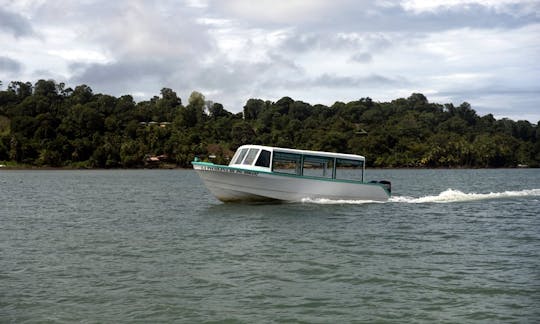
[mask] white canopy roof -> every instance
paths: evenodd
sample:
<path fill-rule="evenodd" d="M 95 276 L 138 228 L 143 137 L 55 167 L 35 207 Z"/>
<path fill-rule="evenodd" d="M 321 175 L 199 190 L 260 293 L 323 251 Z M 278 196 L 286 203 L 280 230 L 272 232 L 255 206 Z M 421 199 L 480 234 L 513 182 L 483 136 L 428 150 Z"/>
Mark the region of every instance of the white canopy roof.
<path fill-rule="evenodd" d="M 360 155 L 339 153 L 319 151 L 315 151 L 294 149 L 286 148 L 265 146 L 259 145 L 244 145 L 240 147 L 239 146 L 238 150 L 245 148 L 253 148 L 264 149 L 273 152 L 280 152 L 296 154 L 316 156 L 321 156 L 334 158 L 349 159 L 354 160 L 365 161 L 365 157 Z"/>

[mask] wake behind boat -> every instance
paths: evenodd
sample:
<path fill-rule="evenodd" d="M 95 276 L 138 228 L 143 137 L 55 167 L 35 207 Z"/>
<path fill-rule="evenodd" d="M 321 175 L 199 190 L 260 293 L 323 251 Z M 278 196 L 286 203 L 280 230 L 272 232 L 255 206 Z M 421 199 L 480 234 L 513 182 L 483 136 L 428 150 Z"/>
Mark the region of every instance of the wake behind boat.
<path fill-rule="evenodd" d="M 365 158 L 359 155 L 292 149 L 255 145 L 245 145 L 238 148 L 229 165 L 219 165 L 207 162 L 200 162 L 197 158 L 192 162 L 194 169 L 200 176 L 211 193 L 218 199 L 224 202 L 263 201 L 300 201 L 308 199 L 354 200 L 387 201 L 391 194 L 391 185 L 389 181 L 380 181 L 364 182 Z"/>

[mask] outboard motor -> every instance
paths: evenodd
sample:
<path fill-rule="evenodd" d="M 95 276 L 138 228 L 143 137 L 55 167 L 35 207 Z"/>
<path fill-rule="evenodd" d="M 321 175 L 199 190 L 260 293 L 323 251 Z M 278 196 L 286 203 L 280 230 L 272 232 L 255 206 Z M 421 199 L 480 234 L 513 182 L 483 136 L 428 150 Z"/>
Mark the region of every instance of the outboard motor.
<path fill-rule="evenodd" d="M 386 180 L 381 180 L 379 181 L 373 180 L 368 183 L 374 183 L 382 185 L 390 194 L 391 192 L 391 182 Z"/>
<path fill-rule="evenodd" d="M 389 193 L 391 193 L 391 182 L 386 180 L 382 180 L 377 182 L 382 185 L 386 188 Z"/>

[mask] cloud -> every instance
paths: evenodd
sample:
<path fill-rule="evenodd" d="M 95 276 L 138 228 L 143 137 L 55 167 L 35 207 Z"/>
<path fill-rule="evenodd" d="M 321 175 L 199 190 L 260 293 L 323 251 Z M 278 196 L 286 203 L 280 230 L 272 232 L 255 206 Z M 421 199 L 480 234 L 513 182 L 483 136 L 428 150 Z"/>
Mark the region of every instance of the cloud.
<path fill-rule="evenodd" d="M 519 2 L 511 1 L 505 1 L 498 5 L 496 1 L 456 1 L 451 5 L 444 5 L 444 2 L 434 1 L 437 5 L 431 5 L 426 1 L 394 1 L 340 0 L 329 1 L 319 0 L 309 1 L 305 0 L 281 1 L 266 0 L 254 2 L 247 0 L 218 1 L 214 0 L 210 9 L 212 13 L 223 14 L 243 22 L 250 26 L 254 25 L 269 28 L 277 26 L 295 26 L 304 32 L 337 31 L 347 32 L 362 31 L 366 32 L 411 31 L 434 31 L 455 28 L 471 27 L 480 28 L 503 27 L 517 27 L 539 21 L 538 12 L 540 5 L 532 1 Z"/>
<path fill-rule="evenodd" d="M 31 36 L 35 34 L 35 33 L 31 25 L 26 18 L 19 14 L 12 12 L 6 10 L 0 7 L 0 31 L 4 30 L 16 37 Z"/>
<path fill-rule="evenodd" d="M 76 63 L 71 65 L 72 71 L 75 72 L 73 81 L 78 82 L 83 82 L 85 81 L 90 83 L 111 85 L 115 83 L 135 83 L 146 77 L 157 77 L 162 75 L 167 72 L 166 68 L 163 65 L 156 61 L 136 61 L 134 62 L 123 62 L 100 64 L 96 63 L 90 64 L 80 64 Z"/>
<path fill-rule="evenodd" d="M 319 20 L 323 13 L 339 5 L 342 0 L 336 0 L 332 2 L 321 0 L 290 0 L 286 1 L 264 0 L 253 1 L 245 0 L 233 0 L 225 1 L 213 0 L 210 7 L 214 12 L 222 14 L 238 19 L 259 25 L 268 25 L 285 24 Z"/>
<path fill-rule="evenodd" d="M 130 1 L 90 1 L 81 3 L 73 2 L 66 4 L 67 8 L 57 3 L 51 5 L 40 11 L 36 20 L 51 21 L 62 19 L 62 23 L 70 30 L 76 30 L 78 34 L 78 43 L 99 44 L 102 50 L 110 56 L 117 58 L 140 56 L 152 57 L 158 57 L 164 60 L 174 58 L 180 55 L 199 55 L 209 50 L 212 45 L 207 42 L 206 30 L 197 21 L 201 8 L 178 5 L 168 2 L 154 3 L 138 0 Z"/>
<path fill-rule="evenodd" d="M 165 60 L 188 56 L 193 57 L 201 57 L 211 50 L 212 44 L 208 42 L 206 31 L 199 26 L 189 14 L 180 10 L 166 14 L 151 10 L 151 6 L 130 6 L 121 18 L 113 16 L 108 17 L 109 29 L 103 33 L 97 35 L 97 39 L 108 46 L 110 50 L 121 57 L 138 55 L 136 56 L 158 57 Z"/>
<path fill-rule="evenodd" d="M 0 71 L 25 81 L 37 78 L 53 78 L 76 85 L 84 83 L 101 92 L 117 95 L 136 93 L 141 101 L 157 94 L 162 87 L 169 87 L 185 98 L 194 90 L 201 91 L 210 100 L 223 103 L 228 110 L 239 111 L 248 98 L 276 99 L 287 96 L 313 103 L 329 104 L 368 96 L 378 101 L 390 100 L 416 92 L 422 92 L 435 102 L 468 101 L 480 113 L 496 112 L 513 116 L 525 114 L 539 120 L 537 90 L 530 84 L 540 84 L 540 39 L 540 5 L 539 1 L 481 0 L 389 0 L 379 1 L 357 0 L 292 0 L 288 1 L 208 0 L 162 1 L 155 3 L 139 0 L 106 1 L 102 0 L 74 1 L 23 0 L 3 2 L 0 11 Z"/>
<path fill-rule="evenodd" d="M 343 89 L 347 88 L 370 87 L 368 88 L 408 83 L 404 78 L 392 78 L 376 74 L 372 74 L 365 76 L 360 75 L 350 76 L 346 76 L 323 73 L 323 74 L 310 78 L 303 78 L 292 81 L 283 82 L 286 88 L 311 88 L 315 87 L 328 88 L 338 88 Z M 339 98 L 335 98 L 337 101 Z"/>
<path fill-rule="evenodd" d="M 21 71 L 22 67 L 22 65 L 17 61 L 8 57 L 6 57 L 0 56 L 0 71 L 6 72 L 17 73 Z"/>
<path fill-rule="evenodd" d="M 366 52 L 359 52 L 361 53 L 356 53 L 352 55 L 351 60 L 357 62 L 364 63 L 368 63 L 372 61 L 372 59 L 373 59 L 371 54 Z"/>
<path fill-rule="evenodd" d="M 530 13 L 538 12 L 540 5 L 537 1 L 533 0 L 518 1 L 514 0 L 478 0 L 474 1 L 468 0 L 402 0 L 401 5 L 405 10 L 417 13 L 426 12 L 433 12 L 442 10 L 446 10 L 454 8 L 459 9 L 468 8 L 472 5 L 479 5 L 500 12 L 507 12 L 521 14 L 525 12 Z"/>
<path fill-rule="evenodd" d="M 112 2 L 91 1 L 82 3 L 69 2 L 61 12 L 55 3 L 41 10 L 35 21 L 56 21 L 63 11 L 62 21 L 67 31 L 76 31 L 75 34 L 67 36 L 77 47 L 66 44 L 48 50 L 47 53 L 65 61 L 67 65 L 68 82 L 89 84 L 95 90 L 114 94 L 134 92 L 143 93 L 152 96 L 165 86 L 176 88 L 186 86 L 195 89 L 195 85 L 187 85 L 199 71 L 204 71 L 204 67 L 215 52 L 216 44 L 208 35 L 208 30 L 202 27 L 197 13 L 205 7 L 199 2 L 191 2 L 191 6 L 180 6 L 167 3 L 156 4 L 143 1 L 118 1 Z M 52 27 L 48 22 L 48 28 L 55 30 L 56 26 Z"/>

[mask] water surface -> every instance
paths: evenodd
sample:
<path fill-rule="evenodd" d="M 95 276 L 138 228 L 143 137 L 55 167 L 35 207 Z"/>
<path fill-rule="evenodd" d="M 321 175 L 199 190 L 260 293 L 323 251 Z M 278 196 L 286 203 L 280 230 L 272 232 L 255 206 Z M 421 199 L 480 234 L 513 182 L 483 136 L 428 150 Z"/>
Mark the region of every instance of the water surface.
<path fill-rule="evenodd" d="M 368 170 L 368 179 L 391 179 L 394 197 L 387 203 L 367 203 L 359 201 L 309 201 L 291 204 L 249 205 L 222 204 L 211 196 L 192 170 L 94 171 L 0 171 L 0 322 L 240 322 L 307 322 L 311 323 L 354 322 L 536 322 L 540 315 L 540 170 Z"/>

